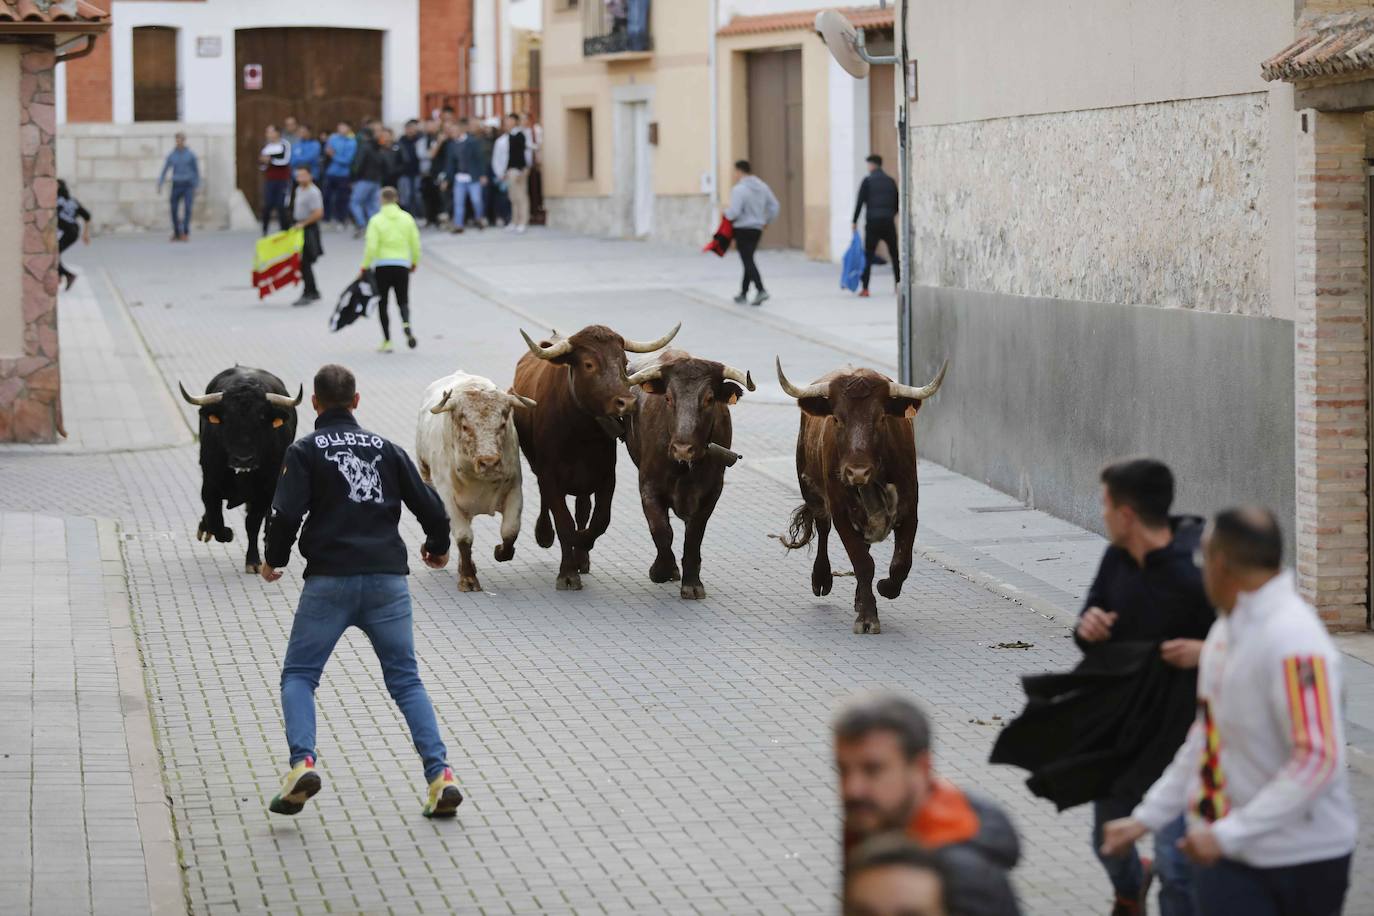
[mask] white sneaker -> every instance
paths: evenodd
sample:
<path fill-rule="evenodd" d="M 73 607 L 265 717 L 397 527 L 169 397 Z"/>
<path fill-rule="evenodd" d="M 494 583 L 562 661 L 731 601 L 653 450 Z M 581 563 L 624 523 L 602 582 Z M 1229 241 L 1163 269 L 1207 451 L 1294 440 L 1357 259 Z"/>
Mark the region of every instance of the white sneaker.
<path fill-rule="evenodd" d="M 516 232 L 516 227 L 512 224 L 506 224 L 503 231 L 510 232 Z"/>
<path fill-rule="evenodd" d="M 524 225 L 519 225 L 516 230 L 517 234 L 524 234 L 527 232 L 528 226 Z"/>

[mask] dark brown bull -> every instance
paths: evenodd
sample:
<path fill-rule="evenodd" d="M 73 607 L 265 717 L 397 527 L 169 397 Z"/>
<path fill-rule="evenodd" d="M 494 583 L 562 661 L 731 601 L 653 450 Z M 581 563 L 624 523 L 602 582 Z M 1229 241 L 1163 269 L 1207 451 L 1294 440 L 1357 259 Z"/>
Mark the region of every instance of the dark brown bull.
<path fill-rule="evenodd" d="M 615 482 L 616 439 L 601 423 L 608 421 L 617 424 L 636 410 L 636 397 L 627 384 L 625 352 L 650 353 L 667 345 L 681 325 L 659 340 L 646 342 L 628 340 L 606 326 L 592 325 L 568 337 L 536 342 L 521 331 L 530 351 L 518 361 L 511 393 L 536 401 L 535 408 L 514 413 L 520 446 L 539 484 L 540 506 L 535 532 L 536 544 L 551 547 L 556 533 L 563 554 L 555 586 L 560 590 L 581 590 L 580 574 L 589 571 L 589 554 L 596 540 L 609 527 Z M 575 516 L 568 511 L 566 497 L 575 497 Z"/>
<path fill-rule="evenodd" d="M 722 491 L 727 458 L 708 447 L 714 444 L 728 450 L 732 440 L 730 406 L 755 386 L 749 374 L 717 362 L 694 358 L 682 350 L 668 350 L 629 378 L 630 385 L 638 386 L 638 412 L 627 424 L 627 449 L 638 468 L 640 498 L 658 554 L 648 573 L 654 583 L 681 580 L 680 597 L 699 600 L 707 595 L 700 578 L 701 544 L 708 522 Z M 673 533 L 667 513 L 671 510 L 686 523 L 681 573 L 672 550 Z"/>
<path fill-rule="evenodd" d="M 804 389 L 793 385 L 786 379 L 779 360 L 776 368 L 782 389 L 797 400 L 801 410 L 796 463 L 803 504 L 794 512 L 784 545 L 793 550 L 807 545 L 818 530 L 818 547 L 812 573 L 813 594 L 820 596 L 830 593 L 834 581 L 826 546 L 832 522 L 853 565 L 856 581 L 854 633 L 881 633 L 872 583 L 875 566 L 869 548 L 895 531 L 896 539 L 888 576 L 877 583 L 878 593 L 889 599 L 897 598 L 909 573 L 918 521 L 918 482 L 913 420 L 923 401 L 938 392 L 948 366 L 942 366 L 932 383 L 920 388 L 900 384 L 873 370 L 852 368 L 829 373 Z"/>

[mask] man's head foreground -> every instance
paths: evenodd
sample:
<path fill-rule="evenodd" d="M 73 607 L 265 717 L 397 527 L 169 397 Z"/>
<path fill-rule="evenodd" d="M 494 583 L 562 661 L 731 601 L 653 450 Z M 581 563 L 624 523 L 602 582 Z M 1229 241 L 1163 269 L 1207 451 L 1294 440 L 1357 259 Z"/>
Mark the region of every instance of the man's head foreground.
<path fill-rule="evenodd" d="M 1156 530 L 1167 529 L 1169 525 L 1169 511 L 1173 501 L 1175 488 L 1173 475 L 1167 465 L 1151 458 L 1137 458 L 1114 463 L 1101 471 L 1103 518 L 1109 539 L 1114 546 L 1122 547 L 1143 529 Z"/>
<path fill-rule="evenodd" d="M 865 159 L 870 172 L 875 171 L 882 168 L 883 160 L 881 156 L 876 154 L 871 154 Z"/>
<path fill-rule="evenodd" d="M 948 911 L 944 902 L 946 881 L 943 867 L 935 855 L 915 844 L 900 834 L 883 834 L 870 839 L 857 849 L 848 866 L 844 899 L 844 916 L 945 916 Z"/>
<path fill-rule="evenodd" d="M 1275 516 L 1270 510 L 1257 507 L 1241 507 L 1221 511 L 1210 521 L 1204 533 L 1200 552 L 1204 584 L 1209 600 L 1223 613 L 1233 609 L 1240 594 L 1257 590 L 1281 571 L 1283 556 L 1282 531 Z"/>
<path fill-rule="evenodd" d="M 388 186 L 382 188 L 380 192 L 380 199 L 382 204 L 397 203 L 399 199 L 399 194 L 396 188 Z"/>
<path fill-rule="evenodd" d="M 836 759 L 847 834 L 865 837 L 882 832 L 902 829 L 929 795 L 932 781 L 929 724 L 923 712 L 910 700 L 892 693 L 869 693 L 852 700 L 839 711 L 833 726 Z"/>
<path fill-rule="evenodd" d="M 356 387 L 356 379 L 350 370 L 338 364 L 326 364 L 319 369 L 315 375 L 313 385 L 312 404 L 317 413 L 336 408 L 356 409 L 360 399 Z"/>

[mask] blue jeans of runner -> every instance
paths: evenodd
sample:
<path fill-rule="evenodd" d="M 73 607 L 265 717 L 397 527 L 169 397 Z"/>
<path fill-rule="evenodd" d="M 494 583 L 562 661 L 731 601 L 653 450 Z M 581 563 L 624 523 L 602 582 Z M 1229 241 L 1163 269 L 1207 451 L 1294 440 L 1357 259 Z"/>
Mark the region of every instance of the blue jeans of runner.
<path fill-rule="evenodd" d="M 1223 859 L 1212 867 L 1197 867 L 1194 871 L 1197 904 L 1200 911 L 1208 916 L 1340 916 L 1349 882 L 1351 855 L 1338 858 L 1284 867 L 1258 868 Z"/>
<path fill-rule="evenodd" d="M 352 187 L 350 202 L 350 210 L 356 225 L 360 228 L 366 228 L 368 221 L 380 209 L 380 186 L 376 182 L 360 180 L 355 180 Z"/>
<path fill-rule="evenodd" d="M 474 219 L 481 223 L 485 215 L 484 186 L 477 180 L 454 182 L 453 219 L 454 224 L 459 226 L 463 224 L 464 203 L 465 199 L 470 203 Z"/>
<path fill-rule="evenodd" d="M 292 767 L 306 756 L 317 757 L 314 695 L 325 666 L 339 639 L 350 626 L 356 626 L 368 637 L 380 662 L 385 684 L 407 722 L 415 748 L 422 759 L 426 781 L 432 781 L 447 765 L 447 750 L 440 737 L 434 709 L 419 675 L 414 651 L 411 600 L 405 575 L 368 574 L 349 576 L 311 576 L 306 579 L 294 620 L 281 676 L 281 698 Z"/>
<path fill-rule="evenodd" d="M 1100 853 L 1103 836 L 1103 827 L 1107 822 L 1129 816 L 1139 800 L 1114 798 L 1098 799 L 1093 802 L 1093 822 L 1092 839 L 1093 851 L 1105 869 L 1116 895 L 1123 898 L 1134 900 L 1139 896 L 1143 879 L 1143 867 L 1137 850 L 1133 847 L 1123 856 L 1105 857 Z"/>
<path fill-rule="evenodd" d="M 171 218 L 174 234 L 180 236 L 189 236 L 189 227 L 191 220 L 195 189 L 194 182 L 185 182 L 173 182 L 171 186 L 170 203 Z"/>
<path fill-rule="evenodd" d="M 326 174 L 323 179 L 322 189 L 324 201 L 324 219 L 327 223 L 331 221 L 344 222 L 350 218 L 349 203 L 351 191 L 351 179 L 347 176 L 330 175 Z"/>
<path fill-rule="evenodd" d="M 1186 833 L 1186 819 L 1181 816 L 1157 832 L 1154 839 L 1155 858 L 1153 867 L 1160 884 L 1158 902 L 1161 916 L 1192 916 L 1197 910 L 1194 901 L 1193 866 L 1176 844 Z"/>

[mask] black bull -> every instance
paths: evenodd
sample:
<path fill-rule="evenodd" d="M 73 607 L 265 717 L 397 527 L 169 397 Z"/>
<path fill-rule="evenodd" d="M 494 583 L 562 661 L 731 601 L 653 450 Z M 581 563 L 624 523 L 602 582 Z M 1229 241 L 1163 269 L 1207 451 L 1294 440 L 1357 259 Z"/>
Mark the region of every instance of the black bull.
<path fill-rule="evenodd" d="M 236 366 L 218 373 L 206 387 L 205 395 L 192 396 L 180 385 L 181 394 L 187 402 L 199 408 L 200 461 L 204 510 L 196 536 L 202 541 L 232 542 L 234 533 L 224 525 L 222 502 L 231 509 L 245 504 L 248 545 L 245 558 L 245 572 L 257 573 L 260 567 L 259 532 L 274 495 L 278 474 L 287 448 L 295 438 L 297 422 L 296 408 L 303 396 L 301 391 L 292 399 L 282 381 L 273 374 L 262 370 Z"/>
<path fill-rule="evenodd" d="M 755 386 L 749 374 L 717 362 L 694 358 L 682 350 L 666 350 L 627 380 L 638 388 L 638 412 L 626 420 L 626 446 L 639 471 L 639 487 L 642 506 L 658 553 L 648 573 L 653 583 L 681 580 L 680 597 L 699 600 L 707 595 L 700 577 L 702 537 L 722 491 L 725 468 L 733 462 L 730 405 Z M 671 510 L 686 523 L 680 572 L 672 548 L 673 534 L 668 514 Z"/>

